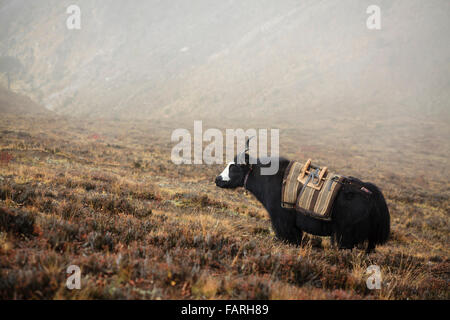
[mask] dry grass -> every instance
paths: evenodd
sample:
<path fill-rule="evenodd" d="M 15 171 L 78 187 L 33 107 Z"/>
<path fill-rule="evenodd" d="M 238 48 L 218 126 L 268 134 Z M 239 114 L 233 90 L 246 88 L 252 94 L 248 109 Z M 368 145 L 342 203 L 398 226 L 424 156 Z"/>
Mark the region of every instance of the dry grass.
<path fill-rule="evenodd" d="M 304 246 L 296 247 L 275 240 L 266 212 L 254 199 L 240 191 L 228 191 L 216 188 L 212 180 L 222 168 L 218 166 L 176 166 L 170 162 L 170 126 L 149 127 L 149 123 L 98 120 L 89 122 L 60 118 L 19 117 L 0 119 L 1 152 L 6 155 L 0 167 L 0 238 L 0 299 L 91 299 L 102 298 L 125 299 L 440 299 L 449 299 L 449 192 L 448 173 L 430 165 L 432 181 L 414 180 L 413 170 L 423 171 L 421 164 L 410 160 L 390 178 L 392 167 L 373 166 L 381 157 L 378 143 L 371 144 L 373 153 L 358 149 L 358 157 L 346 157 L 344 148 L 334 147 L 331 159 L 319 145 L 303 151 L 329 161 L 335 169 L 371 180 L 383 187 L 390 207 L 392 219 L 392 236 L 387 245 L 378 248 L 376 253 L 366 256 L 362 250 L 339 251 L 331 246 L 328 239 L 306 236 Z M 74 264 L 82 268 L 82 290 L 69 290 L 65 288 L 66 268 Z M 373 263 L 381 267 L 382 290 L 368 290 L 366 284 L 366 268 Z M 286 154 L 296 158 L 295 144 L 307 144 L 286 138 Z"/>

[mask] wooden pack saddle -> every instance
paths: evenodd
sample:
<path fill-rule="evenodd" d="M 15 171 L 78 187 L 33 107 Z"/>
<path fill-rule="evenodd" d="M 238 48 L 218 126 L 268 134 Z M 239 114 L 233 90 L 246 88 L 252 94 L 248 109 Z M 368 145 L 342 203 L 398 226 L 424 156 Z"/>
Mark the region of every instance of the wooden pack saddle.
<path fill-rule="evenodd" d="M 288 166 L 284 175 L 282 186 L 281 206 L 284 208 L 291 208 L 316 218 L 327 220 L 331 220 L 331 212 L 334 200 L 342 184 L 343 176 L 330 172 L 326 166 L 322 168 L 312 164 L 310 158 L 305 164 L 295 161 L 291 161 Z"/>

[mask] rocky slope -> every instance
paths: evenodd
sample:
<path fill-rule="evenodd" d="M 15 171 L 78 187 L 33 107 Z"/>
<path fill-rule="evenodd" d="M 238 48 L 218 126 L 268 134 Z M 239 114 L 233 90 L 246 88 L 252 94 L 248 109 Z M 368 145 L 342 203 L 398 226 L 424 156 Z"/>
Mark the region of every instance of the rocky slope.
<path fill-rule="evenodd" d="M 50 111 L 42 106 L 36 103 L 26 96 L 8 90 L 0 86 L 0 114 L 4 115 L 5 113 L 10 114 L 50 114 Z"/>

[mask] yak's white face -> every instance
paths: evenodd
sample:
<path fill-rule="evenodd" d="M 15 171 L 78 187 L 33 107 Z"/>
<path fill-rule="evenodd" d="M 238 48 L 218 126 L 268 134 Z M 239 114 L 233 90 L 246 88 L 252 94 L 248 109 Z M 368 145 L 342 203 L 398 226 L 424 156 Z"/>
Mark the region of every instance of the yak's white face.
<path fill-rule="evenodd" d="M 221 177 L 223 181 L 230 181 L 230 166 L 235 164 L 234 162 L 230 162 L 219 176 Z"/>
<path fill-rule="evenodd" d="M 225 188 L 235 188 L 243 186 L 245 175 L 248 170 L 247 165 L 240 165 L 236 164 L 236 160 L 228 164 L 221 174 L 216 177 L 215 182 L 218 187 Z"/>

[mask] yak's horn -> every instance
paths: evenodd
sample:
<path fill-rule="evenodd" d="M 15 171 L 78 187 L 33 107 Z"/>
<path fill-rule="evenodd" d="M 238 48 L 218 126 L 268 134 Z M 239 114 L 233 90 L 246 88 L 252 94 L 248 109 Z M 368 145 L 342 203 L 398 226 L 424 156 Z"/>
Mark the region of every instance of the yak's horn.
<path fill-rule="evenodd" d="M 243 164 L 245 164 L 245 155 L 249 150 L 249 143 L 252 138 L 254 138 L 254 135 L 246 140 L 246 144 L 245 149 L 243 152 L 239 153 L 238 158 L 237 156 L 238 162 L 238 163 Z"/>
<path fill-rule="evenodd" d="M 250 140 L 254 138 L 254 136 L 251 137 L 246 140 L 246 143 L 245 152 L 249 151 L 249 144 Z"/>

